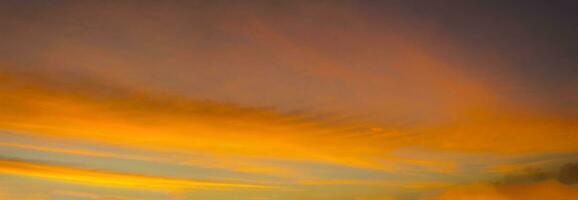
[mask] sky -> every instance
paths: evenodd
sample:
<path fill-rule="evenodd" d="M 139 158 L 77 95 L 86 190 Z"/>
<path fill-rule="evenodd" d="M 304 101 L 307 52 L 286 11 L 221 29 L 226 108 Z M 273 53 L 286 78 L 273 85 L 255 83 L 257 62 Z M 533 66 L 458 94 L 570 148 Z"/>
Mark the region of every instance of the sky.
<path fill-rule="evenodd" d="M 387 1 L 220 1 L 78 1 L 2 0 L 0 4 L 0 199 L 47 200 L 296 200 L 519 200 L 548 199 L 571 200 L 578 198 L 578 47 L 578 3 L 572 0 L 526 1 L 391 0 Z"/>

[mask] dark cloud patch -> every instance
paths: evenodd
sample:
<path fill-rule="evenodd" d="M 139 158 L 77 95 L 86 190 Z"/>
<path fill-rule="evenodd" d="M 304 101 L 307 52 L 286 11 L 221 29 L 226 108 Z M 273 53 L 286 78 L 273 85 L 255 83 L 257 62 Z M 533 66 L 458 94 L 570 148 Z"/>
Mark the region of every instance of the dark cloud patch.
<path fill-rule="evenodd" d="M 519 184 L 539 182 L 549 180 L 556 180 L 564 184 L 569 185 L 578 184 L 578 162 L 570 162 L 557 167 L 547 168 L 538 168 L 534 167 L 530 168 L 527 168 L 521 172 L 517 172 L 512 174 L 509 174 L 496 181 L 492 183 L 500 185 L 503 184 Z"/>
<path fill-rule="evenodd" d="M 563 165 L 559 172 L 558 175 L 557 179 L 561 182 L 565 184 L 577 184 L 578 182 L 578 163 L 570 163 Z"/>

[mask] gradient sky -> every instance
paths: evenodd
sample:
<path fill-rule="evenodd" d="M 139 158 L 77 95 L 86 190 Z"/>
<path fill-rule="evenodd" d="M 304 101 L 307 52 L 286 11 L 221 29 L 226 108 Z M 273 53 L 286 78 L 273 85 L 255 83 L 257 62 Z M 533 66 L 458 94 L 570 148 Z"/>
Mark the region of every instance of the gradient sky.
<path fill-rule="evenodd" d="M 31 1 L 3 0 L 0 4 L 0 199 L 53 200 L 159 200 L 163 199 L 256 200 L 456 200 L 467 199 L 504 200 L 550 199 L 569 200 L 578 198 L 578 47 L 578 2 L 570 0 L 540 1 L 460 1 L 456 0 L 326 1 Z"/>

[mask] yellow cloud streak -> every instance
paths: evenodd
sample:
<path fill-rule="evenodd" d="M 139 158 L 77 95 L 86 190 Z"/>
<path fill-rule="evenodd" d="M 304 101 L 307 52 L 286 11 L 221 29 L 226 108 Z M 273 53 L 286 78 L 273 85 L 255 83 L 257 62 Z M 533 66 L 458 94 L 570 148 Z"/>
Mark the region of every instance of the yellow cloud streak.
<path fill-rule="evenodd" d="M 404 181 L 388 180 L 384 180 L 372 179 L 374 180 L 366 179 L 325 179 L 323 180 L 305 180 L 299 181 L 300 184 L 307 185 L 347 185 L 370 186 L 395 187 L 413 189 L 421 189 L 436 188 L 447 187 L 453 184 L 448 182 L 434 181 Z"/>
<path fill-rule="evenodd" d="M 249 184 L 216 182 L 204 181 L 165 177 L 138 175 L 85 169 L 53 165 L 12 160 L 0 160 L 0 173 L 39 178 L 56 181 L 62 181 L 71 183 L 110 187 L 136 189 L 171 191 L 183 189 L 206 188 L 247 188 L 262 189 L 273 188 L 272 186 Z"/>

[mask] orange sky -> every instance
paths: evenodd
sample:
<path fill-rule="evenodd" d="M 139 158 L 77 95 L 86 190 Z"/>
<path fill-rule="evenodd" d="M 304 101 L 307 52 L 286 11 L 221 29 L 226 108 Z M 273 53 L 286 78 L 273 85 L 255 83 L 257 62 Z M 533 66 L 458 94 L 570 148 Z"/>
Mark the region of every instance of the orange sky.
<path fill-rule="evenodd" d="M 576 160 L 578 151 L 578 111 L 576 59 L 567 43 L 570 21 L 563 5 L 572 3 L 531 3 L 520 7 L 510 3 L 426 2 L 321 2 L 291 1 L 274 3 L 265 1 L 119 2 L 64 1 L 52 3 L 8 1 L 0 4 L 0 53 L 0 136 L 0 199 L 347 199 L 409 199 L 527 199 L 523 191 L 534 191 L 533 198 L 569 198 L 578 190 L 571 184 L 559 182 L 558 170 Z M 530 176 L 537 171 L 545 173 L 542 179 L 507 182 L 513 176 Z M 545 17 L 538 21 L 531 13 L 540 11 Z"/>

